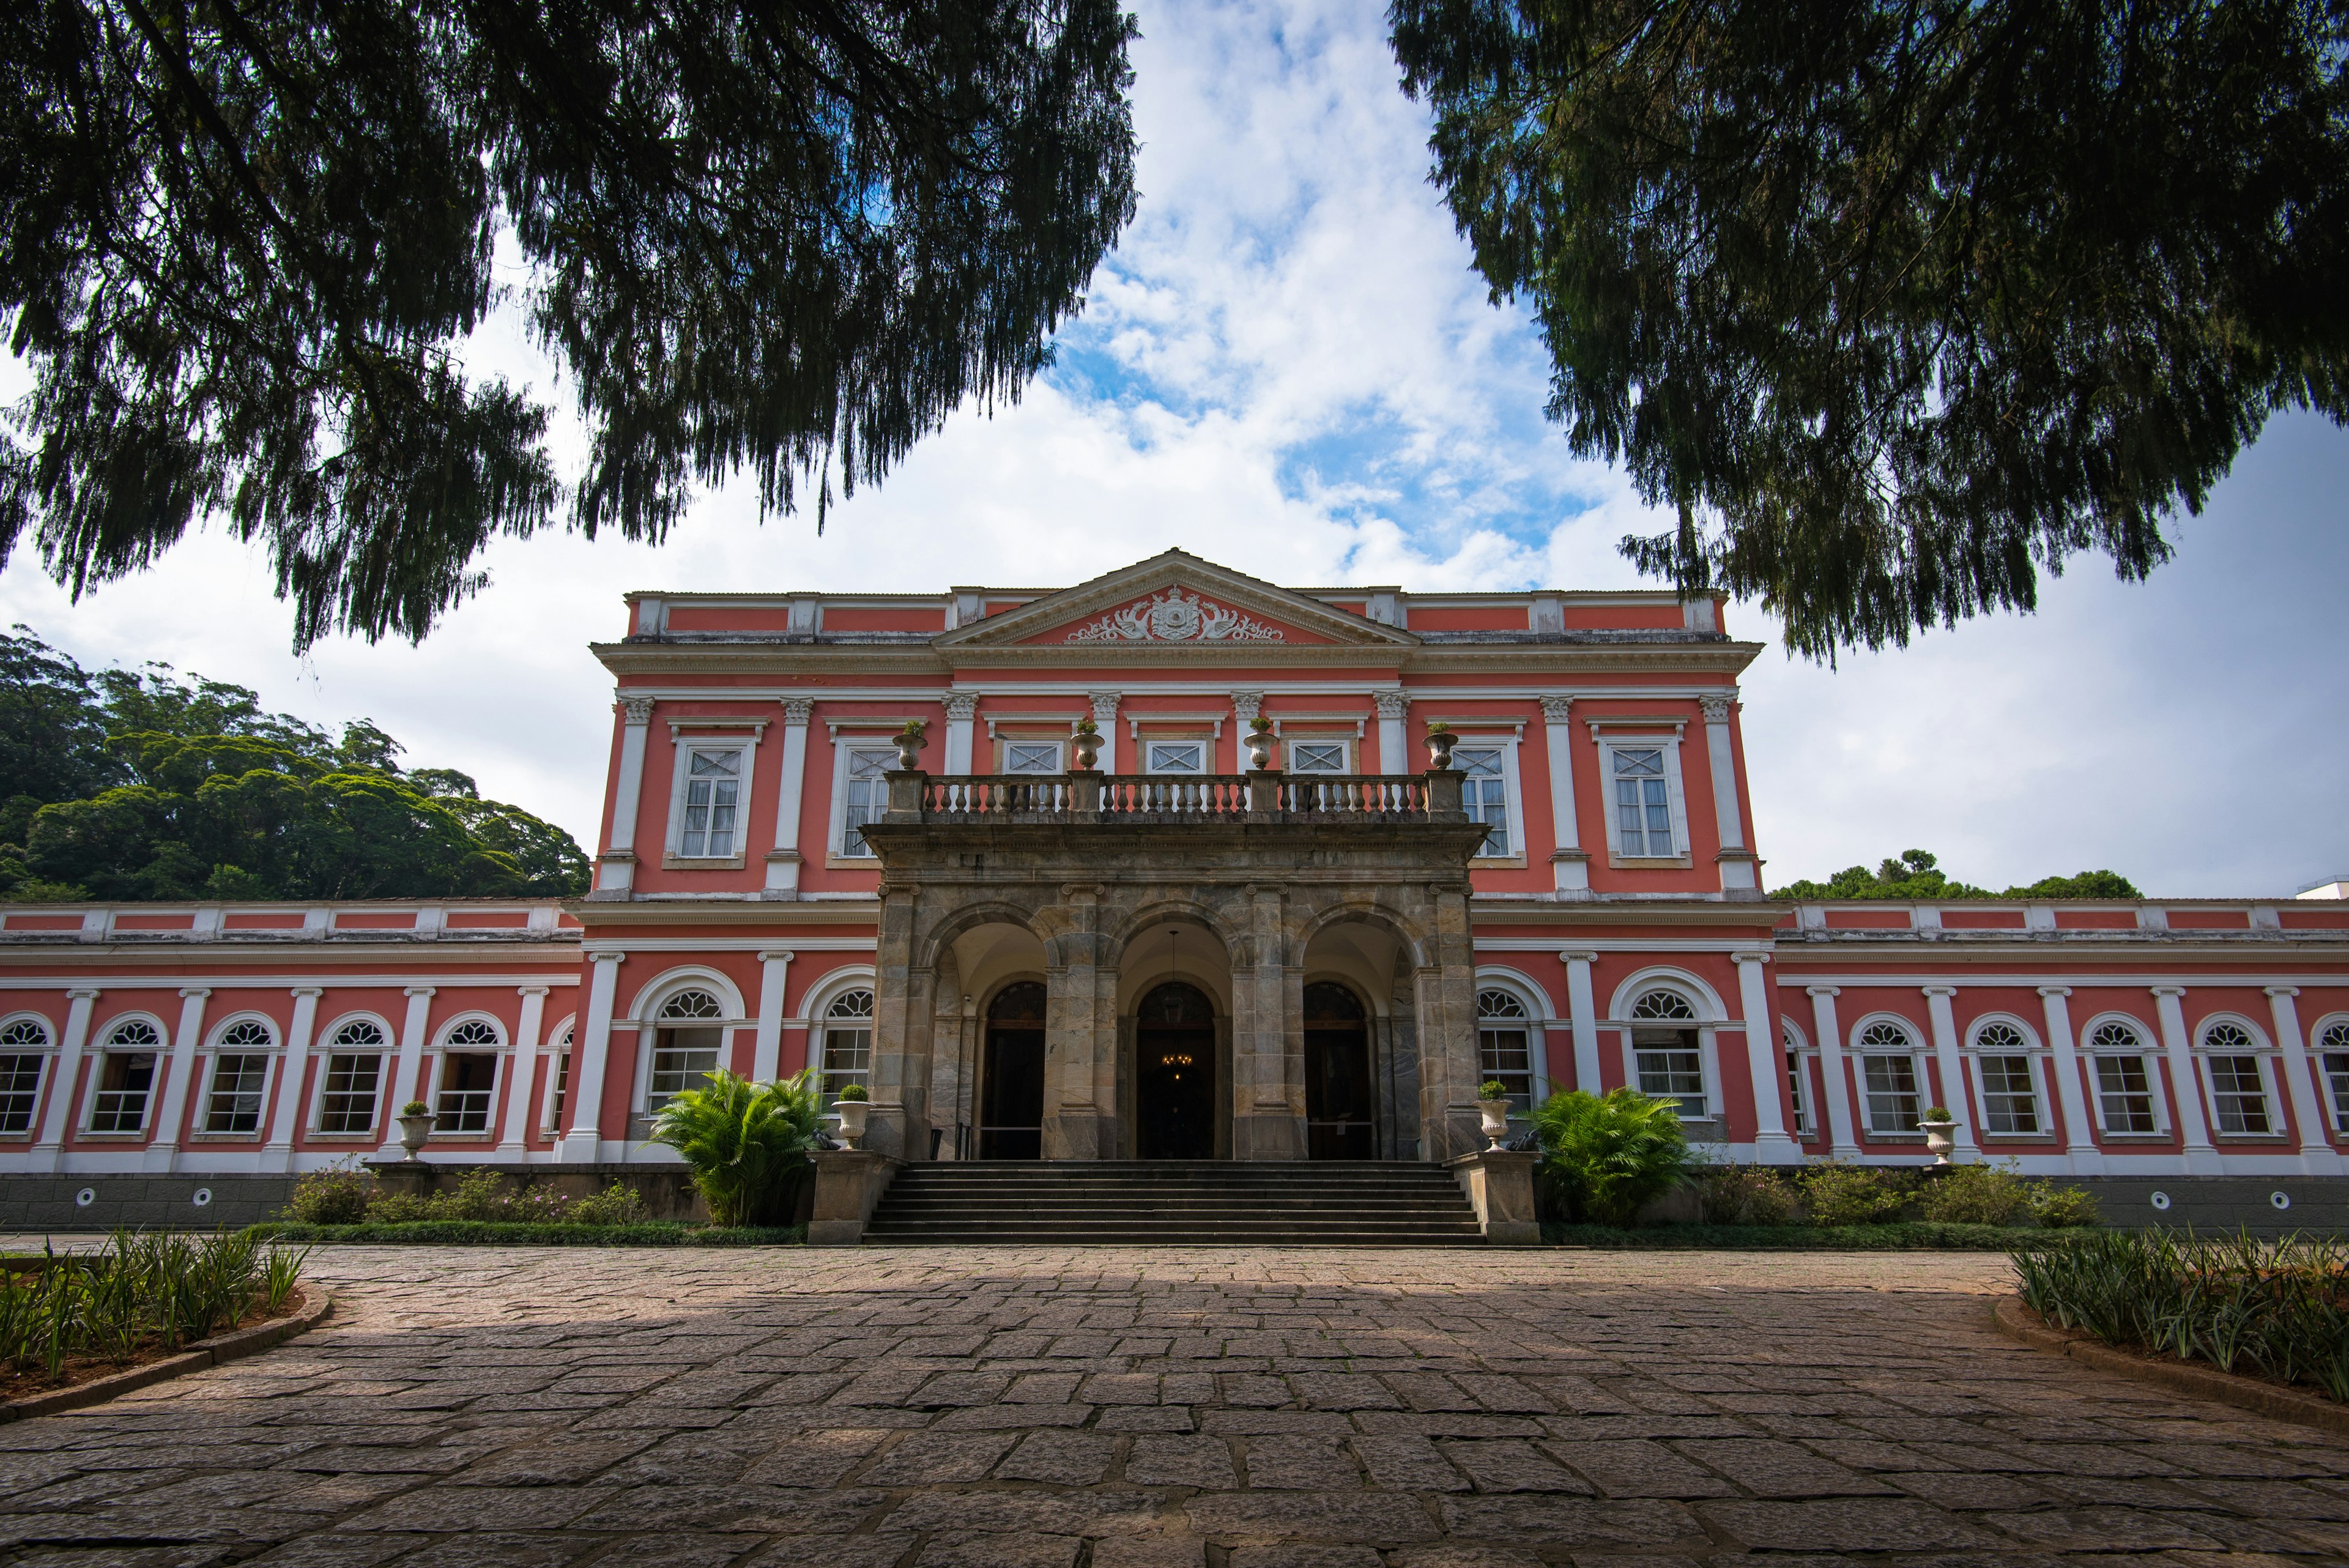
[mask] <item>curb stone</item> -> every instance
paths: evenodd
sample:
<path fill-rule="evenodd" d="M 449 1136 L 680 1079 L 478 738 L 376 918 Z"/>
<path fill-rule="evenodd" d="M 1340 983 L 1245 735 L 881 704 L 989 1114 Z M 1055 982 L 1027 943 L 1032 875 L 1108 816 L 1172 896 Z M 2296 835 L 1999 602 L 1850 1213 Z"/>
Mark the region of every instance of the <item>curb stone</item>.
<path fill-rule="evenodd" d="M 2106 1345 L 2082 1331 L 2051 1328 L 2015 1294 L 1996 1298 L 1992 1310 L 1997 1328 L 2008 1337 L 2031 1347 L 2064 1355 L 2095 1368 L 2281 1420 L 2349 1436 L 2349 1408 L 2331 1401 L 2228 1372 L 2135 1354 Z"/>
<path fill-rule="evenodd" d="M 333 1311 L 333 1296 L 320 1286 L 302 1286 L 305 1306 L 292 1316 L 195 1342 L 183 1353 L 85 1384 L 0 1405 L 0 1422 L 7 1422 L 88 1407 L 150 1386 L 264 1351 L 324 1322 Z"/>

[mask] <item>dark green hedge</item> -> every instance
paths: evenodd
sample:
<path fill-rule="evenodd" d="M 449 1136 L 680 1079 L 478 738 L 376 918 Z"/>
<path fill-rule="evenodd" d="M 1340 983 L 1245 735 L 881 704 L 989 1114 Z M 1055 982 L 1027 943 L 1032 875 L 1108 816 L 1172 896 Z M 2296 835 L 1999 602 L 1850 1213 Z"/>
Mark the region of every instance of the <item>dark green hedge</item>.
<path fill-rule="evenodd" d="M 2066 1230 L 1924 1221 L 1899 1221 L 1888 1223 L 1829 1227 L 1796 1225 L 1771 1226 L 1666 1223 L 1625 1230 L 1587 1224 L 1545 1223 L 1541 1231 L 1545 1243 L 1600 1249 L 1812 1250 L 1861 1251 L 1929 1250 L 1990 1251 L 2033 1251 L 2063 1248 L 2082 1238 L 2101 1233 L 2093 1228 Z"/>
<path fill-rule="evenodd" d="M 676 1221 L 655 1221 L 628 1225 L 440 1220 L 382 1224 L 321 1225 L 295 1222 L 263 1222 L 248 1228 L 249 1233 L 265 1239 L 290 1242 L 554 1246 L 728 1247 L 793 1245 L 805 1241 L 805 1228 L 724 1228 Z"/>

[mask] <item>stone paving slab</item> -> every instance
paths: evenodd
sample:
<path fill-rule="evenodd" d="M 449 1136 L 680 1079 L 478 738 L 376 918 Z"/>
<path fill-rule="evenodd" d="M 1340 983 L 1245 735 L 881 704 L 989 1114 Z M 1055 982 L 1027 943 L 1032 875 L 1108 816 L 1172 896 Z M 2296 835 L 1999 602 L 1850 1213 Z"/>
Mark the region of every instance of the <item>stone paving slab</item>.
<path fill-rule="evenodd" d="M 2222 1568 L 2349 1562 L 2349 1441 L 2134 1384 L 2004 1341 L 1990 1325 L 1987 1297 L 2010 1287 L 2004 1260 L 1987 1256 L 1086 1249 L 728 1251 L 331 1248 L 311 1261 L 339 1303 L 330 1324 L 273 1352 L 92 1408 L 0 1428 L 0 1563 L 54 1568 L 180 1568 L 236 1561 L 285 1568 L 560 1564 L 695 1568 L 1683 1568 L 1693 1563 L 1845 1568 L 1891 1559 L 1932 1567 Z"/>

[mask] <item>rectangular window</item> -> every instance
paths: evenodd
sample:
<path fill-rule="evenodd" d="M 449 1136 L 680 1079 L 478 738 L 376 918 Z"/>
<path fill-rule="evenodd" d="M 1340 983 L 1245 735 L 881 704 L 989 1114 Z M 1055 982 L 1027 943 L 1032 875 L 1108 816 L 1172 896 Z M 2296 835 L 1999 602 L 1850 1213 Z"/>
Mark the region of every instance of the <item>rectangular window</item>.
<path fill-rule="evenodd" d="M 736 852 L 739 796 L 743 753 L 739 750 L 711 751 L 689 751 L 678 853 L 684 857 L 730 857 Z"/>
<path fill-rule="evenodd" d="M 895 768 L 896 754 L 893 747 L 851 747 L 847 753 L 843 837 L 840 854 L 845 857 L 870 857 L 874 853 L 861 835 L 862 826 L 880 819 L 886 810 L 886 773 Z"/>
<path fill-rule="evenodd" d="M 1503 747 L 1460 746 L 1454 749 L 1454 766 L 1464 774 L 1464 803 L 1469 820 L 1486 826 L 1487 836 L 1476 852 L 1479 857 L 1504 857 L 1511 854 L 1506 802 L 1506 781 Z"/>
<path fill-rule="evenodd" d="M 1497 1080 L 1502 1083 L 1514 1111 L 1530 1112 L 1533 1103 L 1528 1030 L 1523 1027 L 1487 1022 L 1479 1030 L 1480 1080 Z"/>
<path fill-rule="evenodd" d="M 1201 775 L 1206 772 L 1206 742 L 1198 741 L 1164 742 L 1154 741 L 1147 743 L 1145 750 L 1145 770 L 1153 774 Z"/>
<path fill-rule="evenodd" d="M 440 1084 L 436 1102 L 434 1133 L 485 1133 L 490 1129 L 497 1057 L 495 1054 L 468 1053 L 444 1055 Z"/>
<path fill-rule="evenodd" d="M 1620 854 L 1627 857 L 1671 857 L 1676 856 L 1664 754 L 1661 748 L 1620 748 L 1613 751 L 1615 806 Z"/>
<path fill-rule="evenodd" d="M 326 1134 L 367 1134 L 375 1127 L 382 1059 L 381 1055 L 336 1054 L 328 1055 L 320 1102 L 319 1131 Z"/>
<path fill-rule="evenodd" d="M 1799 1051 L 1786 1051 L 1785 1054 L 1790 1094 L 1790 1103 L 1793 1115 L 1793 1130 L 1797 1137 L 1807 1137 L 1812 1131 L 1807 1107 L 1805 1069 Z"/>
<path fill-rule="evenodd" d="M 203 1131 L 217 1134 L 247 1134 L 258 1131 L 269 1057 L 262 1054 L 222 1054 L 214 1058 L 203 1120 Z"/>
<path fill-rule="evenodd" d="M 89 1127 L 93 1133 L 136 1133 L 143 1127 L 157 1058 L 153 1053 L 109 1053 L 103 1056 Z"/>
<path fill-rule="evenodd" d="M 1347 772 L 1347 743 L 1343 741 L 1299 741 L 1290 742 L 1288 756 L 1288 772 L 1342 774 Z"/>
<path fill-rule="evenodd" d="M 2029 1057 L 2022 1055 L 1985 1055 L 1979 1058 L 1983 1087 L 1985 1128 L 1988 1132 L 2026 1134 L 2043 1132 Z"/>
<path fill-rule="evenodd" d="M 1904 1134 L 1917 1132 L 1920 1115 L 1919 1096 L 1913 1060 L 1906 1055 L 1868 1055 L 1862 1058 L 1870 1132 Z"/>
<path fill-rule="evenodd" d="M 869 1078 L 871 1031 L 868 1023 L 847 1025 L 828 1023 L 823 1032 L 822 1096 L 827 1107 L 836 1100 L 841 1090 L 853 1084 L 867 1085 Z"/>
<path fill-rule="evenodd" d="M 1694 1031 L 1642 1031 L 1633 1032 L 1634 1052 L 1640 1091 L 1647 1096 L 1675 1099 L 1683 1118 L 1702 1118 L 1708 1111 L 1699 1039 Z"/>
<path fill-rule="evenodd" d="M 1061 747 L 1057 743 L 1015 742 L 1005 745 L 1004 773 L 1016 774 L 1056 774 L 1061 772 Z"/>
<path fill-rule="evenodd" d="M 570 1068 L 570 1053 L 565 1051 L 556 1058 L 554 1085 L 547 1125 L 550 1130 L 561 1131 Z"/>
<path fill-rule="evenodd" d="M 657 1031 L 646 1107 L 647 1114 L 657 1113 L 672 1096 L 685 1090 L 705 1088 L 704 1075 L 717 1067 L 721 1030 L 698 1028 L 665 1028 Z"/>
<path fill-rule="evenodd" d="M 2104 1129 L 2110 1133 L 2151 1134 L 2158 1132 L 2154 1099 L 2145 1061 L 2139 1056 L 2095 1056 L 2095 1070 Z"/>
<path fill-rule="evenodd" d="M 2212 1055 L 2207 1060 L 2219 1132 L 2246 1135 L 2266 1134 L 2272 1131 L 2258 1057 L 2250 1055 Z"/>
<path fill-rule="evenodd" d="M 0 1054 L 0 1134 L 20 1134 L 32 1132 L 45 1057 L 42 1054 Z"/>
<path fill-rule="evenodd" d="M 2333 1099 L 2337 1130 L 2349 1132 L 2349 1054 L 2329 1053 L 2323 1056 L 2323 1067 Z"/>

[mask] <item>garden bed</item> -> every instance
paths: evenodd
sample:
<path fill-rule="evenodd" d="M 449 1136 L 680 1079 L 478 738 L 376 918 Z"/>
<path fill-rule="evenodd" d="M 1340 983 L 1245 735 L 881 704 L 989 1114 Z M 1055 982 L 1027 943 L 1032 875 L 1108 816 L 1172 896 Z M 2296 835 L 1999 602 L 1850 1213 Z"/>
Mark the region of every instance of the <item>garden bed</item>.
<path fill-rule="evenodd" d="M 2094 1231 L 1913 1220 L 1835 1226 L 1665 1223 L 1627 1229 L 1547 1221 L 1541 1227 L 1544 1244 L 1606 1250 L 1702 1249 L 1737 1251 L 2035 1251 L 2073 1247 Z"/>
<path fill-rule="evenodd" d="M 805 1242 L 805 1227 L 723 1227 L 683 1221 L 646 1221 L 624 1224 L 436 1220 L 385 1223 L 317 1224 L 291 1221 L 265 1221 L 247 1228 L 245 1234 L 265 1241 L 297 1243 L 555 1246 L 571 1247 L 732 1247 L 798 1245 Z"/>

